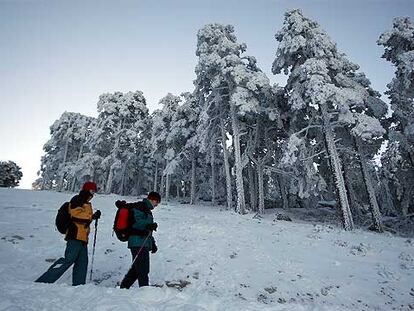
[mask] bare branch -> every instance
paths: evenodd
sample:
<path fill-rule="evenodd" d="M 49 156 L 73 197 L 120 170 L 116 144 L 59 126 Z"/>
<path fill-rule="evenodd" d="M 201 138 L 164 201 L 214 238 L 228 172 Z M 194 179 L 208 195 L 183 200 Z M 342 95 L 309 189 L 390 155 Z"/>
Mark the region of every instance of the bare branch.
<path fill-rule="evenodd" d="M 320 155 L 326 153 L 326 150 L 324 150 L 322 151 L 312 155 L 305 158 L 301 158 L 298 160 L 302 161 L 305 161 Z"/>
<path fill-rule="evenodd" d="M 291 173 L 285 171 L 269 166 L 265 166 L 264 170 L 266 170 L 274 172 L 278 174 L 285 175 L 289 176 L 297 180 L 298 178 Z"/>

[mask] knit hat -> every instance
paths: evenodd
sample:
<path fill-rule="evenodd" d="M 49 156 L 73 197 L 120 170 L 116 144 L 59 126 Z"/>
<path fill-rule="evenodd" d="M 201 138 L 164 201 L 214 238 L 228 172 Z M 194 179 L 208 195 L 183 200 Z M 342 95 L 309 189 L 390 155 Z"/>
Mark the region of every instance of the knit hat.
<path fill-rule="evenodd" d="M 97 192 L 97 187 L 96 183 L 89 181 L 88 181 L 84 183 L 82 187 L 82 190 L 88 191 L 91 192 L 89 191 Z"/>

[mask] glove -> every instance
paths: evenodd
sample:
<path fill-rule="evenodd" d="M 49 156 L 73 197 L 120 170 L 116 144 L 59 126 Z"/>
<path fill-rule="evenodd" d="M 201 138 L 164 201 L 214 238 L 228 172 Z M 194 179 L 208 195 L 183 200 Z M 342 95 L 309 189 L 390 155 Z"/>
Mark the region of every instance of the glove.
<path fill-rule="evenodd" d="M 146 229 L 152 231 L 156 231 L 158 226 L 157 223 L 153 222 L 155 223 L 153 223 L 146 225 Z"/>
<path fill-rule="evenodd" d="M 115 204 L 117 208 L 121 208 L 125 206 L 127 204 L 126 201 L 122 200 L 121 202 L 121 200 L 117 200 L 115 203 Z"/>
<path fill-rule="evenodd" d="M 100 219 L 101 215 L 101 211 L 99 210 L 98 210 L 92 215 L 92 219 Z"/>
<path fill-rule="evenodd" d="M 152 242 L 151 253 L 155 254 L 157 252 L 158 248 L 156 244 L 155 240 L 152 236 L 151 239 L 152 237 Z"/>

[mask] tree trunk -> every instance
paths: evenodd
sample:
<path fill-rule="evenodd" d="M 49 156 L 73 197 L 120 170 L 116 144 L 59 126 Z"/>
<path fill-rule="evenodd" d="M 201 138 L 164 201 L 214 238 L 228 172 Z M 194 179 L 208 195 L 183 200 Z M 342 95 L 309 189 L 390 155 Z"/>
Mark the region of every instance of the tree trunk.
<path fill-rule="evenodd" d="M 160 187 L 160 192 L 163 198 L 164 197 L 165 197 L 164 185 L 165 183 L 165 175 L 163 169 L 162 172 Z"/>
<path fill-rule="evenodd" d="M 120 190 L 121 195 L 125 195 L 125 176 L 128 160 L 127 160 L 124 165 L 123 169 L 122 170 L 122 177 L 121 181 Z"/>
<path fill-rule="evenodd" d="M 178 201 L 180 198 L 180 184 L 179 181 L 176 185 L 176 195 Z"/>
<path fill-rule="evenodd" d="M 383 196 L 384 194 L 387 205 L 387 209 L 393 212 L 397 211 L 396 210 L 391 192 L 389 185 L 388 178 L 384 176 L 382 173 L 380 179 L 382 184 L 385 189 L 385 193 L 383 193 Z"/>
<path fill-rule="evenodd" d="M 65 148 L 63 160 L 61 166 L 63 169 L 66 163 L 68 150 L 69 143 L 69 139 L 67 139 L 65 144 Z M 59 184 L 59 190 L 61 191 L 63 190 L 64 178 L 66 174 L 65 172 L 64 174 L 62 174 Z"/>
<path fill-rule="evenodd" d="M 286 189 L 285 180 L 286 180 L 283 176 L 279 175 L 277 175 L 276 178 L 279 185 L 280 193 L 282 201 L 282 208 L 284 209 L 288 209 L 289 207 L 289 202 L 287 193 Z"/>
<path fill-rule="evenodd" d="M 342 165 L 335 144 L 333 131 L 330 123 L 330 119 L 325 102 L 319 105 L 322 116 L 325 142 L 327 149 L 330 161 L 331 167 L 333 171 L 335 179 L 335 185 L 339 201 L 342 214 L 343 225 L 345 230 L 352 230 L 354 227 L 352 216 L 348 200 L 347 193 L 343 176 L 342 169 Z"/>
<path fill-rule="evenodd" d="M 68 150 L 69 143 L 69 139 L 67 139 L 65 144 L 65 148 L 63 161 L 62 164 L 64 165 L 66 163 Z"/>
<path fill-rule="evenodd" d="M 257 206 L 257 198 L 256 196 L 257 192 L 254 173 L 254 169 L 252 164 L 250 162 L 250 164 L 248 167 L 248 179 L 249 183 L 248 184 L 250 200 L 250 207 L 253 211 L 257 211 L 258 207 Z"/>
<path fill-rule="evenodd" d="M 113 162 L 110 167 L 109 177 L 108 178 L 106 186 L 106 191 L 104 191 L 108 194 L 111 193 L 112 189 L 113 176 L 114 164 Z M 120 133 L 122 129 L 123 125 L 123 121 L 121 120 L 118 124 L 116 136 L 116 140 L 114 146 L 114 147 L 111 152 L 112 153 L 113 151 L 118 149 L 119 145 L 119 141 L 121 133 Z"/>
<path fill-rule="evenodd" d="M 113 171 L 113 165 L 111 165 L 109 172 L 109 173 L 106 185 L 105 192 L 106 194 L 110 194 L 112 190 Z"/>
<path fill-rule="evenodd" d="M 191 188 L 190 199 L 190 203 L 191 205 L 195 204 L 195 200 L 196 184 L 196 155 L 194 151 L 193 153 L 192 161 L 191 176 Z"/>
<path fill-rule="evenodd" d="M 96 169 L 97 168 L 93 167 L 92 170 L 91 180 L 94 181 L 95 181 Z M 98 187 L 98 192 L 100 189 L 100 187 Z"/>
<path fill-rule="evenodd" d="M 42 181 L 41 190 L 46 190 L 46 184 L 49 180 L 48 174 L 48 170 L 46 167 L 44 174 L 42 174 Z"/>
<path fill-rule="evenodd" d="M 355 221 L 356 218 L 359 222 L 360 221 L 362 220 L 362 216 L 361 207 L 358 203 L 357 197 L 356 197 L 354 188 L 351 181 L 350 174 L 350 168 L 349 170 L 350 163 L 348 163 L 344 165 L 344 173 L 343 173 L 349 199 L 350 206 L 354 221 Z"/>
<path fill-rule="evenodd" d="M 137 174 L 135 185 L 136 193 L 136 195 L 140 195 L 141 193 L 141 187 L 142 189 L 141 183 L 141 179 L 139 174 Z"/>
<path fill-rule="evenodd" d="M 156 192 L 157 190 L 157 185 L 158 169 L 158 162 L 156 159 L 155 168 L 154 180 L 153 187 L 153 191 Z"/>
<path fill-rule="evenodd" d="M 382 232 L 383 230 L 383 226 L 381 220 L 381 216 L 380 211 L 377 200 L 374 187 L 372 181 L 367 163 L 367 160 L 365 156 L 364 151 L 358 138 L 356 138 L 355 141 L 359 155 L 359 160 L 363 175 L 365 187 L 369 197 L 370 210 L 375 231 Z"/>
<path fill-rule="evenodd" d="M 186 200 L 189 196 L 188 195 L 188 187 L 189 189 L 188 184 L 188 182 L 184 181 L 183 194 L 183 196 Z"/>
<path fill-rule="evenodd" d="M 76 182 L 77 184 L 77 178 L 75 174 L 72 179 L 71 188 L 69 189 L 73 192 L 75 192 Z M 82 143 L 80 149 L 79 153 L 78 154 L 77 160 L 78 162 L 81 158 L 83 153 L 84 143 Z"/>
<path fill-rule="evenodd" d="M 165 200 L 168 201 L 169 201 L 170 180 L 170 175 L 168 172 L 166 175 L 166 179 L 165 194 Z"/>
<path fill-rule="evenodd" d="M 75 192 L 76 185 L 77 181 L 77 177 L 75 175 L 72 179 L 70 190 L 71 192 Z"/>
<path fill-rule="evenodd" d="M 409 152 L 408 150 L 409 160 L 410 162 L 412 167 L 414 168 L 414 152 L 410 150 Z M 413 149 L 412 147 L 411 149 Z"/>
<path fill-rule="evenodd" d="M 216 187 L 215 189 L 216 181 L 216 176 L 215 157 L 215 146 L 213 142 L 213 146 L 211 148 L 211 180 L 212 198 L 212 204 L 215 205 L 216 203 Z"/>
<path fill-rule="evenodd" d="M 259 197 L 259 206 L 258 213 L 262 215 L 264 214 L 264 162 L 263 164 L 259 162 L 258 164 L 257 162 L 257 169 Z"/>
<path fill-rule="evenodd" d="M 402 214 L 405 218 L 408 215 L 409 211 L 409 207 L 412 202 L 413 198 L 414 187 L 412 185 L 408 184 L 405 186 L 403 197 L 401 201 L 401 208 Z"/>
<path fill-rule="evenodd" d="M 227 205 L 227 209 L 232 209 L 232 195 L 231 178 L 229 160 L 228 152 L 226 144 L 227 139 L 224 122 L 223 118 L 220 118 L 220 126 L 222 139 L 222 143 L 224 162 L 226 178 L 226 185 Z"/>
<path fill-rule="evenodd" d="M 230 103 L 230 109 L 231 119 L 233 134 L 233 140 L 235 160 L 236 183 L 237 199 L 237 204 L 236 211 L 240 214 L 245 214 L 245 198 L 244 191 L 243 178 L 242 171 L 243 171 L 241 158 L 240 137 L 240 131 L 236 111 L 234 104 Z"/>

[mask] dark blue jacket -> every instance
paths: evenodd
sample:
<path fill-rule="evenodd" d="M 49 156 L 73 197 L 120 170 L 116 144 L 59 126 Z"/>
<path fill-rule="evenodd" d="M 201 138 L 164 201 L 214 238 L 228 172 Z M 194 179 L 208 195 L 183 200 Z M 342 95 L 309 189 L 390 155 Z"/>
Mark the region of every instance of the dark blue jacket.
<path fill-rule="evenodd" d="M 153 223 L 153 218 L 152 211 L 153 207 L 150 201 L 145 198 L 142 202 L 132 203 L 132 208 L 131 210 L 133 214 L 134 219 L 134 223 L 132 224 L 132 228 L 141 231 L 145 231 L 147 225 Z M 143 246 L 148 248 L 150 251 L 152 248 L 152 240 L 151 236 L 146 239 L 147 235 L 130 235 L 128 242 L 128 248 L 139 247 Z"/>

